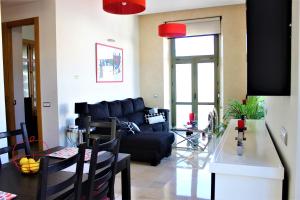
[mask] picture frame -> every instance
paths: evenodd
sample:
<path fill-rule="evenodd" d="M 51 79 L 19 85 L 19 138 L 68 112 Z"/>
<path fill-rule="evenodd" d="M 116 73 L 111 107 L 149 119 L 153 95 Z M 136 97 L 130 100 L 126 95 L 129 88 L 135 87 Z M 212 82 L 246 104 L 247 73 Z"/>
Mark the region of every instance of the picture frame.
<path fill-rule="evenodd" d="M 123 66 L 123 49 L 121 48 L 116 47 L 107 45 L 100 43 L 96 43 L 96 83 L 112 83 L 123 82 L 124 75 Z"/>

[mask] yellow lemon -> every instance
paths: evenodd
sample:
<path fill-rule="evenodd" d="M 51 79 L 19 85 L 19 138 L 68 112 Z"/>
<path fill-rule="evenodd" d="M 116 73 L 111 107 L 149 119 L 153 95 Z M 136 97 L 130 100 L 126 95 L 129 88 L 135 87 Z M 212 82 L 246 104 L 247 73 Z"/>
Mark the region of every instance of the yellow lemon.
<path fill-rule="evenodd" d="M 21 172 L 27 174 L 31 172 L 28 170 L 21 170 L 23 171 Z"/>
<path fill-rule="evenodd" d="M 29 158 L 28 160 L 29 164 L 33 164 L 37 162 L 32 158 Z"/>
<path fill-rule="evenodd" d="M 35 173 L 39 171 L 39 167 L 40 163 L 38 162 L 41 160 L 36 161 L 32 158 L 27 159 L 26 157 L 25 157 L 21 159 L 19 163 L 20 163 L 21 167 L 21 171 L 26 174 L 29 173 Z"/>
<path fill-rule="evenodd" d="M 23 165 L 22 164 L 21 171 L 24 173 L 29 173 L 30 171 L 29 165 L 27 164 Z"/>
<path fill-rule="evenodd" d="M 29 165 L 31 170 L 31 168 L 35 168 L 39 167 L 39 164 L 38 163 L 34 163 Z"/>
<path fill-rule="evenodd" d="M 40 168 L 37 166 L 33 167 L 30 167 L 30 170 L 35 170 Z"/>
<path fill-rule="evenodd" d="M 28 164 L 24 164 L 20 167 L 26 169 L 30 170 L 28 169 L 30 169 L 30 165 Z"/>
<path fill-rule="evenodd" d="M 32 168 L 29 170 L 33 173 L 35 173 L 39 171 L 39 167 L 35 167 L 37 168 Z"/>
<path fill-rule="evenodd" d="M 29 163 L 28 162 L 28 161 L 27 157 L 24 157 L 20 159 L 19 164 L 21 165 Z"/>
<path fill-rule="evenodd" d="M 40 163 L 36 163 L 38 162 L 29 164 L 31 168 L 32 167 L 36 167 L 40 165 Z"/>
<path fill-rule="evenodd" d="M 33 163 L 31 163 L 29 164 L 30 170 L 32 173 L 36 173 L 39 169 L 39 163 L 37 162 Z"/>

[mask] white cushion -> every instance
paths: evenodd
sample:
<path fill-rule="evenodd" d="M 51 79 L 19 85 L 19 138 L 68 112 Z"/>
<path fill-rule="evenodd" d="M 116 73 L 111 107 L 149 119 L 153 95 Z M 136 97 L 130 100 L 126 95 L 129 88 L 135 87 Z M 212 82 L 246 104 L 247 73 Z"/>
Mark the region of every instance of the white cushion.
<path fill-rule="evenodd" d="M 158 113 L 158 108 L 153 108 L 149 110 L 149 114 L 153 115 Z"/>
<path fill-rule="evenodd" d="M 133 122 L 131 122 L 132 128 L 133 126 L 133 131 L 141 132 L 140 128 L 137 126 L 138 125 Z"/>
<path fill-rule="evenodd" d="M 153 124 L 163 122 L 165 122 L 165 120 L 163 116 L 161 115 L 156 116 L 150 117 L 148 118 L 149 124 Z"/>

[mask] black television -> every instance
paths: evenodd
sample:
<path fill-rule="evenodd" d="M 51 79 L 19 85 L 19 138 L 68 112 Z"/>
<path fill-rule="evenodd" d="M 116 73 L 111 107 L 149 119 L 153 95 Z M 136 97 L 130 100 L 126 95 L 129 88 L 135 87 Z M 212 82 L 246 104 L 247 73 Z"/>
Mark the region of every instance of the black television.
<path fill-rule="evenodd" d="M 247 65 L 248 63 L 247 72 L 247 95 L 252 96 L 290 96 L 291 74 L 291 0 L 247 0 L 246 5 L 247 9 L 246 13 L 247 19 Z"/>

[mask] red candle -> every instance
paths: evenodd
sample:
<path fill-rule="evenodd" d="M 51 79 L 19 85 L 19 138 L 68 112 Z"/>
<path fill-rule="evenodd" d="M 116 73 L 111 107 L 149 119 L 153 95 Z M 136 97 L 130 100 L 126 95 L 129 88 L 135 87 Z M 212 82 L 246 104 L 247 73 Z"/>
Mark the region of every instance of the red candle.
<path fill-rule="evenodd" d="M 190 122 L 195 121 L 195 114 L 194 113 L 190 113 L 189 116 L 189 118 Z"/>
<path fill-rule="evenodd" d="M 238 120 L 238 127 L 239 129 L 243 129 L 245 126 L 244 120 Z"/>

